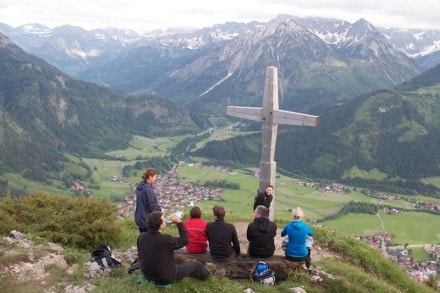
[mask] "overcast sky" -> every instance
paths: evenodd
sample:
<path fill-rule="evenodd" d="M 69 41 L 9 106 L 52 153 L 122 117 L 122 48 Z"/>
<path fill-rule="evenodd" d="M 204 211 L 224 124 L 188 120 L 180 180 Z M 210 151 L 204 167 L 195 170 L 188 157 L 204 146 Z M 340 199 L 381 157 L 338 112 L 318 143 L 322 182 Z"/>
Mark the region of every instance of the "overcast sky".
<path fill-rule="evenodd" d="M 201 28 L 230 21 L 241 22 L 259 21 L 266 22 L 281 14 L 285 14 L 300 17 L 313 16 L 342 19 L 352 23 L 361 18 L 365 19 L 377 27 L 414 28 L 423 28 L 440 29 L 440 0 L 301 0 L 193 0 L 86 0 L 0 0 L 0 22 L 16 27 L 27 23 L 39 23 L 52 28 L 66 24 L 82 27 L 86 29 L 112 27 L 132 29 L 141 32 L 174 27 L 192 27 Z"/>

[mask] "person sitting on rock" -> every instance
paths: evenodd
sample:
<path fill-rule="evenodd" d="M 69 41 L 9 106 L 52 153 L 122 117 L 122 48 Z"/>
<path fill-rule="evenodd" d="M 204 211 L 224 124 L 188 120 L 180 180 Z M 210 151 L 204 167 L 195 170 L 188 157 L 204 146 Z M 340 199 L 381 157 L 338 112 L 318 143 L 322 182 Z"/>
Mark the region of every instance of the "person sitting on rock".
<path fill-rule="evenodd" d="M 206 252 L 208 245 L 207 236 L 206 232 L 207 222 L 201 218 L 202 213 L 200 207 L 194 206 L 190 212 L 190 219 L 184 221 L 184 226 L 188 234 L 189 242 L 186 246 L 187 252 L 194 254 L 201 254 Z"/>
<path fill-rule="evenodd" d="M 141 271 L 146 279 L 153 282 L 157 285 L 166 285 L 177 282 L 185 277 L 191 277 L 199 279 L 206 279 L 210 274 L 203 264 L 197 261 L 193 261 L 178 265 L 175 262 L 174 251 L 183 247 L 188 243 L 187 233 L 179 216 L 175 214 L 170 215 L 171 221 L 176 224 L 179 234 L 179 238 L 161 233 L 167 224 L 162 213 L 155 211 L 149 214 L 147 222 L 148 228 L 147 232 L 142 233 L 138 236 L 137 245 L 138 252 Z"/>
<path fill-rule="evenodd" d="M 210 255 L 214 260 L 221 261 L 227 261 L 231 256 L 240 256 L 240 246 L 235 226 L 231 224 L 224 221 L 225 213 L 225 209 L 221 206 L 213 206 L 213 216 L 214 222 L 209 222 L 207 225 L 207 234 L 209 245 Z"/>
<path fill-rule="evenodd" d="M 285 226 L 281 233 L 281 237 L 288 236 L 288 242 L 285 251 L 286 258 L 293 261 L 299 261 L 304 260 L 307 269 L 310 270 L 311 268 L 311 261 L 309 256 L 309 252 L 306 246 L 306 242 L 307 236 L 313 236 L 314 232 L 309 226 L 302 221 L 304 214 L 303 210 L 299 206 L 292 211 L 292 216 L 293 220 Z"/>
<path fill-rule="evenodd" d="M 273 256 L 275 250 L 274 237 L 276 236 L 277 226 L 274 222 L 270 221 L 269 216 L 269 209 L 262 205 L 258 205 L 255 210 L 253 215 L 254 217 L 254 221 L 248 225 L 247 232 L 247 238 L 249 242 L 248 255 L 255 258 L 267 258 Z"/>

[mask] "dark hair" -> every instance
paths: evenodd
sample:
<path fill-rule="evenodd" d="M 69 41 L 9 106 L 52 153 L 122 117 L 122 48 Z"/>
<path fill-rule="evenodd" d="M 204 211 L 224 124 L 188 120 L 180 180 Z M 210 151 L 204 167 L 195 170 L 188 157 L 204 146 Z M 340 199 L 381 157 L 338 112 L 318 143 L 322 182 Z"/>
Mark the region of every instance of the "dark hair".
<path fill-rule="evenodd" d="M 217 219 L 224 219 L 225 215 L 225 211 L 224 207 L 215 205 L 213 208 L 213 215 L 216 216 Z"/>
<path fill-rule="evenodd" d="M 142 178 L 143 180 L 147 180 L 150 177 L 152 177 L 157 174 L 157 171 L 153 168 L 149 168 L 143 173 Z"/>
<path fill-rule="evenodd" d="M 194 206 L 190 211 L 190 217 L 193 218 L 200 218 L 202 213 L 200 208 L 198 206 Z"/>
<path fill-rule="evenodd" d="M 148 217 L 147 222 L 148 228 L 154 231 L 159 231 L 160 227 L 162 224 L 162 213 L 158 211 L 153 211 L 155 212 L 150 213 Z"/>
<path fill-rule="evenodd" d="M 274 189 L 274 186 L 269 184 L 269 185 L 266 186 L 266 190 L 268 187 L 272 187 L 270 188 Z"/>
<path fill-rule="evenodd" d="M 269 210 L 266 206 L 260 205 L 258 205 L 255 209 L 255 211 L 254 212 L 259 215 L 263 218 L 267 218 L 269 215 Z"/>

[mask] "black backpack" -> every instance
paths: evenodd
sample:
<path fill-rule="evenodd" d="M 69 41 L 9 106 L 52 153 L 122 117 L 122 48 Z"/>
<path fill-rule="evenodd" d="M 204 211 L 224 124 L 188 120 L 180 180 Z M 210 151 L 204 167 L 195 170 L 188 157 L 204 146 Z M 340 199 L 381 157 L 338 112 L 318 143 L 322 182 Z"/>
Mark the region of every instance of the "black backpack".
<path fill-rule="evenodd" d="M 101 267 L 108 268 L 113 268 L 121 266 L 121 263 L 117 260 L 112 257 L 112 253 L 110 248 L 106 245 L 100 245 L 98 249 L 94 250 L 91 254 L 91 261 L 94 261 L 98 263 Z"/>

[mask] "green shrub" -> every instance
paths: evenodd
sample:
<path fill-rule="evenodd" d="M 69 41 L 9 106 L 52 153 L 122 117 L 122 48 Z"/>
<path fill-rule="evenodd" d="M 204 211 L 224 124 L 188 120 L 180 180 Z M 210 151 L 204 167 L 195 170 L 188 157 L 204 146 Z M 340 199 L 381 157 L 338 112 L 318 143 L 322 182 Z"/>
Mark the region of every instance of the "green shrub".
<path fill-rule="evenodd" d="M 15 213 L 16 209 L 15 202 L 12 198 L 8 197 L 0 199 L 0 232 L 2 235 L 7 234 L 12 230 L 14 230 L 10 228 L 16 226 L 16 220 Z"/>
<path fill-rule="evenodd" d="M 119 236 L 120 228 L 116 221 L 117 211 L 108 201 L 97 199 L 75 198 L 51 195 L 40 193 L 38 194 L 25 196 L 18 199 L 12 200 L 16 203 L 11 204 L 11 199 L 1 199 L 0 204 L 1 216 L 6 213 L 7 217 L 0 216 L 0 228 L 3 235 L 14 229 L 24 233 L 34 234 L 50 241 L 72 246 L 87 248 L 92 248 L 104 243 L 109 243 Z"/>

